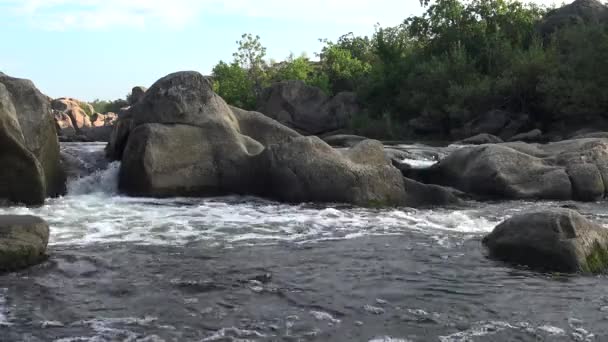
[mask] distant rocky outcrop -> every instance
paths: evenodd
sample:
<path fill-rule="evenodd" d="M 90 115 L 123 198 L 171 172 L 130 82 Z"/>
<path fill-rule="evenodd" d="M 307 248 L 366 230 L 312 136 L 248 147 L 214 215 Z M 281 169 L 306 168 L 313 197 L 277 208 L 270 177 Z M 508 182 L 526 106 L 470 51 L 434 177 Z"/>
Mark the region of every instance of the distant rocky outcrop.
<path fill-rule="evenodd" d="M 495 228 L 493 232 L 483 239 L 483 243 L 488 247 L 491 257 L 513 263 L 527 266 L 545 271 L 599 273 L 608 271 L 608 229 L 586 219 L 577 212 L 567 209 L 556 209 L 552 210 L 533 212 L 519 215 L 507 220 Z"/>
<path fill-rule="evenodd" d="M 530 144 L 519 142 L 492 144 L 460 148 L 430 168 L 413 170 L 407 175 L 425 183 L 449 186 L 471 194 L 494 199 L 541 199 L 594 201 L 604 198 L 608 193 L 608 152 L 608 140 L 592 138 L 571 140 L 547 144 Z"/>
<path fill-rule="evenodd" d="M 66 177 L 60 163 L 60 156 L 59 145 L 49 99 L 38 90 L 31 81 L 16 78 L 0 73 L 0 166 L 0 199 L 29 204 L 42 204 L 47 196 L 56 196 L 64 193 Z"/>
<path fill-rule="evenodd" d="M 319 88 L 307 85 L 303 81 L 294 80 L 275 83 L 264 91 L 259 101 L 258 111 L 305 135 L 316 135 L 341 129 L 348 127 L 352 117 L 360 111 L 360 107 L 353 92 L 342 92 L 333 97 L 329 97 Z"/>
<path fill-rule="evenodd" d="M 33 216 L 0 216 L 0 272 L 5 272 L 16 271 L 37 264 L 46 259 L 46 252 L 49 236 L 49 227 L 47 223 L 40 218 Z"/>
<path fill-rule="evenodd" d="M 171 196 L 209 196 L 227 194 L 251 194 L 292 202 L 344 202 L 367 206 L 407 204 L 406 191 L 402 174 L 390 164 L 380 143 L 368 140 L 363 141 L 344 153 L 334 149 L 316 137 L 305 138 L 295 131 L 260 113 L 230 107 L 216 94 L 203 76 L 195 72 L 178 72 L 160 79 L 145 93 L 144 97 L 129 109 L 116 123 L 106 151 L 109 157 L 122 160 L 119 178 L 119 189 L 129 195 L 162 197 Z"/>
<path fill-rule="evenodd" d="M 114 113 L 105 113 L 107 114 L 96 113 L 92 105 L 88 103 L 71 98 L 58 98 L 51 102 L 57 130 L 59 135 L 59 139 L 63 141 L 108 141 L 110 137 L 111 127 L 119 116 Z"/>
<path fill-rule="evenodd" d="M 569 25 L 594 24 L 604 22 L 608 22 L 608 6 L 597 0 L 577 0 L 565 6 L 550 11 L 544 18 L 540 24 L 539 29 L 544 36 L 547 36 L 553 33 L 559 29 Z"/>

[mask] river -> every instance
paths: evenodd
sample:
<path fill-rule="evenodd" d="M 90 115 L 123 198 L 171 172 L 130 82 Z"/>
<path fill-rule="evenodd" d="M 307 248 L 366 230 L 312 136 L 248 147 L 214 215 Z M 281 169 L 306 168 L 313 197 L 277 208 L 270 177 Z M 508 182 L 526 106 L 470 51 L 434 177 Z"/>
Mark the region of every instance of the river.
<path fill-rule="evenodd" d="M 109 341 L 366 341 L 383 342 L 426 341 L 608 341 L 608 277 L 537 273 L 488 260 L 480 239 L 502 220 L 525 210 L 573 205 L 586 216 L 608 225 L 607 203 L 541 202 L 471 202 L 456 208 L 414 209 L 365 209 L 342 205 L 290 205 L 249 197 L 147 199 L 120 196 L 116 189 L 119 164 L 104 162 L 101 143 L 64 143 L 61 149 L 80 163 L 71 172 L 68 194 L 39 208 L 0 208 L 0 214 L 31 214 L 43 217 L 52 226 L 48 262 L 24 271 L 0 276 L 0 341 L 104 342 Z"/>

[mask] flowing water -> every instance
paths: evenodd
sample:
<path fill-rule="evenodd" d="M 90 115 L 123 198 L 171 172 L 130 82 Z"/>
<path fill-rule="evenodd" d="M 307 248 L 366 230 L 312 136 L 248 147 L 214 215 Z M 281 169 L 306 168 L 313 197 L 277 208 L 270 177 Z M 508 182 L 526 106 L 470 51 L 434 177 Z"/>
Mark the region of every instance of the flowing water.
<path fill-rule="evenodd" d="M 608 278 L 535 273 L 487 259 L 480 239 L 503 219 L 526 210 L 567 205 L 604 224 L 608 224 L 606 204 L 532 202 L 469 203 L 462 207 L 438 209 L 365 209 L 342 205 L 288 205 L 250 197 L 148 199 L 121 197 L 116 188 L 119 164 L 103 161 L 102 144 L 63 144 L 63 152 L 71 168 L 68 196 L 50 200 L 41 208 L 0 208 L 0 214 L 33 214 L 45 218 L 51 225 L 50 260 L 26 271 L 0 276 L 0 341 L 144 341 L 441 341 L 608 341 Z M 433 161 L 426 154 L 414 159 L 425 165 Z"/>

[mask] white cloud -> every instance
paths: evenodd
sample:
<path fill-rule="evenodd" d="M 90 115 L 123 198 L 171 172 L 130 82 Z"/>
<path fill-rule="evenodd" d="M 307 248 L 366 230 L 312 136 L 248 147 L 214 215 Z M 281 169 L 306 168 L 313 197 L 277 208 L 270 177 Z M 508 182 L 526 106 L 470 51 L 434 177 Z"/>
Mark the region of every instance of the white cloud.
<path fill-rule="evenodd" d="M 0 5 L 7 5 L 14 14 L 27 18 L 31 24 L 39 28 L 55 30 L 80 29 L 100 29 L 116 27 L 141 28 L 152 25 L 160 25 L 174 29 L 183 28 L 195 20 L 203 20 L 203 15 L 217 15 L 217 14 L 263 18 L 296 20 L 313 24 L 319 22 L 369 26 L 379 22 L 383 24 L 396 24 L 409 15 L 420 12 L 419 0 L 309 0 L 305 1 L 273 0 L 103 0 L 0 0 Z M 559 0 L 536 0 L 537 3 L 550 4 Z"/>

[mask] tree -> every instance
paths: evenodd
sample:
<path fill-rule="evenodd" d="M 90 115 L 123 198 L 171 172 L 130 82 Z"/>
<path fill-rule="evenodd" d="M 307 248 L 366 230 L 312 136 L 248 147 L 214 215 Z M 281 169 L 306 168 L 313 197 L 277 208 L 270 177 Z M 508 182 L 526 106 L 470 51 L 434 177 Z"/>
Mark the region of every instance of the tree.
<path fill-rule="evenodd" d="M 252 110 L 256 108 L 256 97 L 254 91 L 254 84 L 246 70 L 241 67 L 236 61 L 230 64 L 220 61 L 213 69 L 212 74 L 213 80 L 213 87 L 214 91 L 230 104 L 242 108 Z"/>
<path fill-rule="evenodd" d="M 243 69 L 247 70 L 249 77 L 253 82 L 254 86 L 253 90 L 256 97 L 260 95 L 267 82 L 266 71 L 266 65 L 264 58 L 266 55 L 266 48 L 261 44 L 260 37 L 256 35 L 255 37 L 251 34 L 243 34 L 241 40 L 237 41 L 238 47 L 238 51 L 233 54 L 236 63 L 238 63 Z"/>

